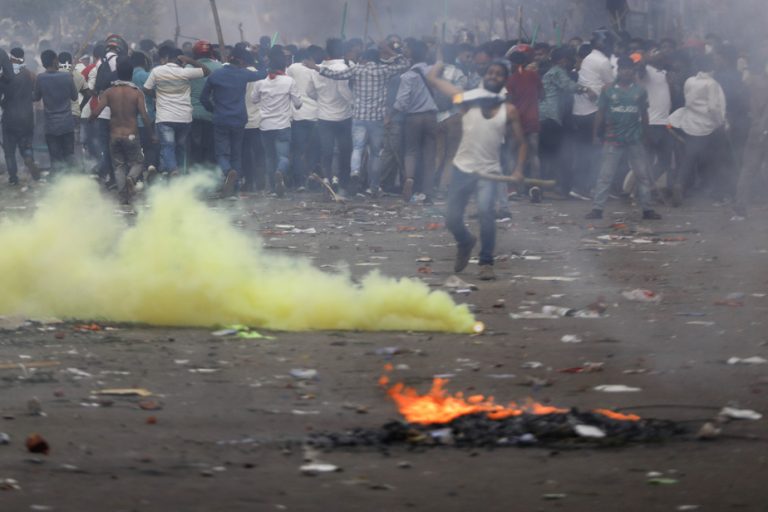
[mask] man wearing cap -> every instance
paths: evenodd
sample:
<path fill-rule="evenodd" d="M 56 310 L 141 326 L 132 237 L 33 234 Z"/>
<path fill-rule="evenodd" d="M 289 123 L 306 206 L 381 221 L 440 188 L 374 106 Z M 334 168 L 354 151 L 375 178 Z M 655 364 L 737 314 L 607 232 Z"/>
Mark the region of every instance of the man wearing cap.
<path fill-rule="evenodd" d="M 193 118 L 190 136 L 189 160 L 191 165 L 210 165 L 216 162 L 214 138 L 213 114 L 205 108 L 201 100 L 201 96 L 207 80 L 205 77 L 191 80 L 191 99 L 193 111 Z M 224 65 L 215 58 L 212 44 L 206 40 L 197 40 L 192 48 L 193 58 L 209 69 L 212 74 Z"/>
<path fill-rule="evenodd" d="M 10 57 L 14 75 L 11 82 L 0 89 L 2 96 L 0 103 L 2 110 L 2 126 L 3 146 L 10 185 L 18 185 L 18 169 L 16 157 L 16 150 L 18 149 L 30 173 L 35 180 L 39 179 L 39 172 L 33 160 L 32 140 L 34 128 L 33 95 L 35 77 L 25 66 L 24 50 L 20 48 L 12 48 Z"/>
<path fill-rule="evenodd" d="M 190 132 L 193 116 L 190 81 L 210 75 L 210 70 L 204 65 L 183 55 L 181 50 L 168 46 L 162 46 L 159 53 L 161 65 L 153 69 L 144 85 L 145 93 L 156 96 L 156 124 L 161 149 L 160 161 L 162 173 L 175 177 L 184 163 L 186 151 L 186 142 Z"/>
<path fill-rule="evenodd" d="M 206 110 L 213 113 L 213 130 L 216 160 L 225 178 L 222 195 L 226 197 L 232 196 L 243 170 L 242 165 L 242 152 L 245 126 L 249 120 L 246 106 L 245 93 L 249 82 L 253 82 L 264 78 L 263 73 L 245 69 L 254 59 L 244 47 L 235 47 L 230 54 L 229 65 L 221 67 L 209 76 L 201 92 L 200 101 Z"/>

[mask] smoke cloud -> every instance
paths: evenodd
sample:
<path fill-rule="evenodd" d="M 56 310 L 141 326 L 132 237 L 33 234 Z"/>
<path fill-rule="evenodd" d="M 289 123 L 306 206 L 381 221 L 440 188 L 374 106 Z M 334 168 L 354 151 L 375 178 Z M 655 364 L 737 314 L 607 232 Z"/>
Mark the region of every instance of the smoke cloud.
<path fill-rule="evenodd" d="M 353 284 L 348 276 L 327 274 L 313 267 L 308 261 L 263 253 L 251 237 L 232 228 L 228 215 L 210 209 L 196 195 L 211 182 L 199 175 L 156 188 L 149 197 L 149 207 L 139 213 L 135 226 L 129 227 L 114 211 L 114 204 L 100 195 L 97 184 L 85 177 L 65 177 L 51 189 L 32 218 L 9 220 L 0 225 L 0 273 L 5 277 L 0 302 L 0 314 L 127 322 L 174 326 L 211 326 L 235 323 L 284 331 L 329 330 L 395 330 L 471 332 L 475 321 L 467 306 L 457 306 L 445 292 L 431 292 L 425 284 L 407 279 L 395 280 L 373 273 L 364 278 L 360 286 Z"/>

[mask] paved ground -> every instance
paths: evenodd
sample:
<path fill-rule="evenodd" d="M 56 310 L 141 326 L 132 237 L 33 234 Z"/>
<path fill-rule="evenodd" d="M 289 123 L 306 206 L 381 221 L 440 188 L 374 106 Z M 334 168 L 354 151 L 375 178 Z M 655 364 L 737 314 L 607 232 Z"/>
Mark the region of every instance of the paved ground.
<path fill-rule="evenodd" d="M 728 357 L 768 357 L 765 316 L 768 306 L 768 210 L 760 209 L 745 223 L 733 224 L 728 211 L 703 200 L 678 210 L 661 209 L 664 221 L 642 224 L 629 205 L 614 201 L 604 222 L 591 225 L 581 219 L 589 206 L 579 202 L 515 203 L 513 221 L 499 223 L 497 282 L 477 283 L 475 264 L 461 277 L 481 288 L 456 300 L 471 303 L 488 330 L 484 336 L 404 333 L 270 333 L 274 341 L 212 336 L 211 330 L 171 329 L 103 325 L 111 330 L 82 331 L 73 324 L 15 326 L 7 319 L 0 337 L 0 431 L 11 435 L 11 445 L 0 446 L 0 479 L 15 479 L 21 489 L 0 491 L 0 511 L 304 510 L 481 510 L 768 511 L 768 437 L 765 420 L 728 423 L 721 438 L 707 443 L 688 439 L 656 445 L 558 451 L 544 448 L 481 450 L 435 449 L 322 453 L 322 460 L 342 467 L 341 472 L 310 477 L 299 474 L 304 455 L 296 442 L 312 431 L 379 426 L 399 414 L 375 383 L 385 363 L 397 365 L 392 377 L 426 390 L 434 374 L 453 374 L 450 389 L 492 394 L 501 401 L 527 397 L 565 407 L 637 407 L 640 415 L 684 421 L 694 430 L 728 404 L 768 414 L 768 365 L 727 365 Z M 262 234 L 269 250 L 311 258 L 317 266 L 347 262 L 356 277 L 376 267 L 387 275 L 420 278 L 438 288 L 450 275 L 454 250 L 447 232 L 425 228 L 441 221 L 440 208 L 404 207 L 394 199 L 381 200 L 376 206 L 337 208 L 311 194 L 284 200 L 251 197 L 222 207 L 231 208 L 240 229 Z M 599 299 L 608 304 L 607 315 L 600 319 L 514 320 L 509 316 L 555 304 L 579 309 Z M 91 399 L 94 389 L 146 387 L 162 409 L 143 411 L 137 398 L 111 398 L 112 404 Z M 3 215 L 27 214 L 34 202 L 31 193 L 1 188 Z M 661 304 L 632 303 L 621 297 L 622 290 L 648 288 L 664 295 Z M 24 438 L 36 431 L 52 446 L 49 456 L 27 453 Z M 317 234 L 275 235 L 277 223 L 317 229 Z M 575 374 L 557 372 L 589 362 L 604 362 L 603 372 Z M 643 389 L 634 393 L 601 393 L 592 388 L 604 384 L 622 384 Z M 289 376 L 294 368 L 316 368 L 319 378 L 308 384 Z M 671 485 L 648 485 L 648 472 L 661 472 Z M 28 401 L 37 398 L 45 416 L 29 415 Z M 49 367 L 25 370 L 15 363 L 53 362 Z M 742 305 L 715 305 L 736 291 Z M 382 347 L 400 347 L 400 355 L 376 354 Z M 568 333 L 583 338 L 582 343 L 562 343 Z M 564 281 L 534 280 L 548 275 L 570 278 Z M 543 363 L 537 370 L 522 367 L 531 360 Z M 426 255 L 434 260 L 427 265 L 415 261 Z"/>

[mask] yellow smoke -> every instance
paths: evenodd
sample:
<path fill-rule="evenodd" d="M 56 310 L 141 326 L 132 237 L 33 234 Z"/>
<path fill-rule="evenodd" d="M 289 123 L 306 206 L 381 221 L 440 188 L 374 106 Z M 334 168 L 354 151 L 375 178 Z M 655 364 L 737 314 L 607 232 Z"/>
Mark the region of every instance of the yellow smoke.
<path fill-rule="evenodd" d="M 284 331 L 329 330 L 395 330 L 471 332 L 475 321 L 466 306 L 457 306 L 445 292 L 431 292 L 423 283 L 406 279 L 394 280 L 374 273 L 367 276 L 358 287 L 345 275 L 331 275 L 320 271 L 305 260 L 263 253 L 259 241 L 232 228 L 229 216 L 210 209 L 196 196 L 207 183 L 201 176 L 179 180 L 171 186 L 156 187 L 149 197 L 149 207 L 140 211 L 135 225 L 130 227 L 114 212 L 114 204 L 101 196 L 95 182 L 83 177 L 64 178 L 50 189 L 33 218 L 8 220 L 0 226 L 0 315 L 53 316 L 70 319 L 105 320 L 171 326 L 211 326 L 235 323 Z"/>

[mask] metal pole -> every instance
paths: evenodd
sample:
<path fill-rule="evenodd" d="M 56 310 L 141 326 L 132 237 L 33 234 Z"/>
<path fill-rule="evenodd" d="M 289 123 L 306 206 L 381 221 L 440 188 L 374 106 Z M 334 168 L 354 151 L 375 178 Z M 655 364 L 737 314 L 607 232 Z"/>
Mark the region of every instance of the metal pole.
<path fill-rule="evenodd" d="M 223 34 L 220 20 L 218 10 L 216 4 L 216 0 L 210 0 L 212 10 L 216 29 L 218 38 L 220 54 L 222 61 L 226 62 L 226 52 Z"/>
<path fill-rule="evenodd" d="M 181 31 L 181 27 L 180 27 L 178 7 L 177 0 L 174 0 L 174 4 L 175 18 L 176 23 L 174 43 L 177 48 L 178 46 L 179 38 Z"/>

